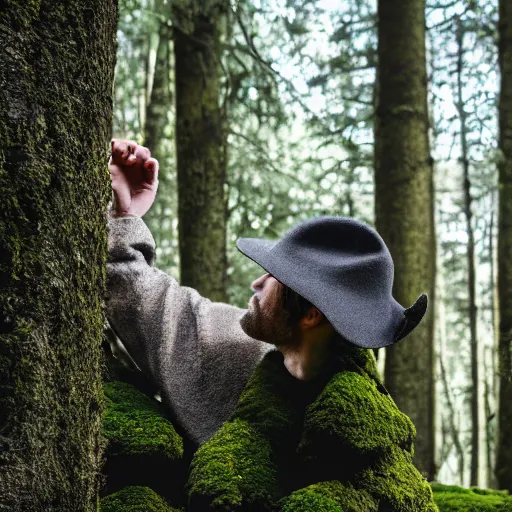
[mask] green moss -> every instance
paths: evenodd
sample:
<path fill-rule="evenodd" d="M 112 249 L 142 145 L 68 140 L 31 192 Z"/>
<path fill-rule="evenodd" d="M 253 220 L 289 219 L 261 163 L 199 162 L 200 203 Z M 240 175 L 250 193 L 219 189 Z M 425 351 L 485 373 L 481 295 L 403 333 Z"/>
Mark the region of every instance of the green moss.
<path fill-rule="evenodd" d="M 102 499 L 100 506 L 100 512 L 178 512 L 178 510 L 171 507 L 165 502 L 165 500 L 148 487 L 131 486 L 123 489 Z"/>
<path fill-rule="evenodd" d="M 484 495 L 490 495 L 509 496 L 509 492 L 505 490 L 487 489 L 475 487 L 467 488 L 455 485 L 447 485 L 436 482 L 432 482 L 430 485 L 434 493 L 438 493 L 447 492 L 465 494 L 472 494 L 472 493 Z"/>
<path fill-rule="evenodd" d="M 354 485 L 364 489 L 379 500 L 379 510 L 398 512 L 437 512 L 433 499 L 432 491 L 428 483 L 413 465 L 411 455 L 397 447 L 395 447 L 382 456 L 372 465 L 353 477 Z"/>
<path fill-rule="evenodd" d="M 106 399 L 106 409 L 103 428 L 104 435 L 108 441 L 108 456 L 125 454 L 136 455 L 151 455 L 156 454 L 163 455 L 172 461 L 181 458 L 183 454 L 183 442 L 181 438 L 176 432 L 171 422 L 163 416 L 158 403 L 145 395 L 129 384 L 118 382 L 104 383 L 104 391 Z"/>
<path fill-rule="evenodd" d="M 240 398 L 232 417 L 249 422 L 253 428 L 269 439 L 274 447 L 286 445 L 294 438 L 298 441 L 302 425 L 303 415 L 297 410 L 296 399 L 296 388 L 298 381 L 289 374 L 284 365 L 282 356 L 277 350 L 267 354 L 262 362 L 254 372 Z"/>
<path fill-rule="evenodd" d="M 471 492 L 467 493 L 455 492 L 436 492 L 434 495 L 436 504 L 438 505 L 440 512 L 512 512 L 512 499 L 503 496 L 495 495 L 484 495 Z"/>
<path fill-rule="evenodd" d="M 414 428 L 407 416 L 400 412 L 379 381 L 373 356 L 366 349 L 344 350 L 339 359 L 339 371 L 329 380 L 310 385 L 296 380 L 285 369 L 281 353 L 273 352 L 268 354 L 254 373 L 241 397 L 231 421 L 225 424 L 196 454 L 189 483 L 191 496 L 202 497 L 198 503 L 205 508 L 212 502 L 216 506 L 226 505 L 228 510 L 250 510 L 250 506 L 270 507 L 276 498 L 291 493 L 278 504 L 284 510 L 328 510 L 357 511 L 432 512 L 436 511 L 431 489 L 412 463 L 412 447 Z M 304 398 L 301 393 L 309 394 L 309 398 Z"/>
<path fill-rule="evenodd" d="M 414 427 L 410 419 L 397 408 L 391 397 L 378 389 L 380 383 L 366 374 L 360 374 L 353 371 L 338 372 L 327 385 L 317 400 L 308 407 L 304 427 L 304 432 L 299 449 L 305 457 L 320 457 L 331 461 L 342 455 L 375 456 L 396 446 L 411 451 L 415 433 Z"/>
<path fill-rule="evenodd" d="M 432 489 L 434 493 L 444 492 L 448 492 L 457 493 L 467 494 L 472 492 L 469 488 L 465 488 L 455 485 L 447 485 L 435 482 L 431 482 L 430 484 Z"/>
<path fill-rule="evenodd" d="M 259 503 L 268 506 L 278 495 L 279 487 L 276 477 L 275 465 L 279 455 L 294 450 L 300 437 L 303 414 L 297 409 L 294 390 L 298 381 L 289 374 L 284 366 L 282 354 L 275 351 L 267 354 L 250 379 L 229 422 L 225 423 L 215 436 L 201 447 L 194 456 L 188 487 L 192 501 L 206 507 L 210 502 L 214 506 L 224 505 L 232 509 L 243 506 L 243 511 Z"/>
<path fill-rule="evenodd" d="M 276 478 L 276 472 L 272 459 L 270 443 L 246 422 L 240 419 L 236 419 L 231 422 L 226 423 L 210 440 L 197 451 L 191 465 L 191 470 L 188 487 L 191 502 L 221 507 L 225 510 L 249 510 L 252 505 L 272 502 L 277 491 Z"/>
<path fill-rule="evenodd" d="M 435 482 L 431 483 L 435 500 L 441 512 L 508 512 L 512 511 L 512 498 L 506 490 L 502 490 L 484 489 L 475 487 L 471 488 L 465 488 L 455 485 L 446 485 Z"/>
<path fill-rule="evenodd" d="M 314 484 L 294 492 L 279 503 L 281 512 L 308 512 L 312 511 L 319 512 L 373 512 L 378 510 L 378 503 L 367 491 L 355 489 L 350 483 L 344 484 L 338 481 L 329 481 Z"/>
<path fill-rule="evenodd" d="M 476 494 L 487 495 L 508 496 L 509 496 L 509 492 L 506 490 L 502 490 L 488 489 L 476 487 L 471 487 L 470 490 Z"/>

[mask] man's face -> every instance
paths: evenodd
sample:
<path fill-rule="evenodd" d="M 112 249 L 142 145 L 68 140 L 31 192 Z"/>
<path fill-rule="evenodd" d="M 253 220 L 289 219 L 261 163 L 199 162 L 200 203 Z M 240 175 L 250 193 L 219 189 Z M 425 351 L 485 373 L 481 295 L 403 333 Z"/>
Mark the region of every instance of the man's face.
<path fill-rule="evenodd" d="M 256 339 L 279 346 L 282 345 L 290 345 L 294 339 L 294 331 L 288 324 L 286 312 L 283 308 L 282 300 L 283 284 L 281 283 L 270 274 L 266 273 L 251 284 L 254 294 L 249 302 L 248 310 L 240 321 L 241 326 L 246 334 Z"/>

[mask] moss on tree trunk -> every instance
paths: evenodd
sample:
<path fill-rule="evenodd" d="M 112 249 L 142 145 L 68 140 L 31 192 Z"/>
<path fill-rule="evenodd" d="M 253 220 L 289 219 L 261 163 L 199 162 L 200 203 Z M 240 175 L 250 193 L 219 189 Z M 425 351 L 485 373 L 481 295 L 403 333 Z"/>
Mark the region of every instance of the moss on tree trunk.
<path fill-rule="evenodd" d="M 415 465 L 432 480 L 434 476 L 434 389 L 433 366 L 433 306 L 435 249 L 432 190 L 432 166 L 430 158 L 428 137 L 427 80 L 425 56 L 425 33 L 424 0 L 380 0 L 378 10 L 379 21 L 378 70 L 378 101 L 376 114 L 375 149 L 376 226 L 389 248 L 395 263 L 394 297 L 405 307 L 410 306 L 423 291 L 429 293 L 429 310 L 426 317 L 407 339 L 389 348 L 386 357 L 385 383 L 401 410 L 410 416 L 417 429 Z"/>
<path fill-rule="evenodd" d="M 499 124 L 500 128 L 499 145 L 503 155 L 499 168 L 499 209 L 498 232 L 498 289 L 500 322 L 499 327 L 499 380 L 500 384 L 499 399 L 498 434 L 496 475 L 499 486 L 512 492 L 512 444 L 510 440 L 510 430 L 512 423 L 512 107 L 512 7 L 507 0 L 500 0 L 500 10 L 499 33 L 500 38 L 499 55 L 501 74 L 501 89 L 499 105 Z"/>
<path fill-rule="evenodd" d="M 173 16 L 174 34 L 176 100 L 176 142 L 177 148 L 179 237 L 181 272 L 181 283 L 196 289 L 203 295 L 213 300 L 225 300 L 226 242 L 226 223 L 224 189 L 225 176 L 223 115 L 219 104 L 220 39 L 220 18 L 224 4 L 223 0 L 204 3 L 195 0 L 181 2 L 175 7 Z"/>
<path fill-rule="evenodd" d="M 116 1 L 70 0 L 62 2 L 14 0 L 0 9 L 0 188 L 2 196 L 0 219 L 0 510 L 96 511 L 99 482 L 98 471 L 102 451 L 101 430 L 102 393 L 100 380 L 103 297 L 105 290 L 106 228 L 105 214 L 109 185 L 106 161 L 112 114 L 112 89 L 115 52 Z"/>
<path fill-rule="evenodd" d="M 144 217 L 146 223 L 152 232 L 159 245 L 162 231 L 161 223 L 170 215 L 165 211 L 169 206 L 169 197 L 174 196 L 173 192 L 175 187 L 174 167 L 169 168 L 168 161 L 169 156 L 164 144 L 170 133 L 166 133 L 171 123 L 171 113 L 173 106 L 173 97 L 171 91 L 171 82 L 170 78 L 172 29 L 170 25 L 170 19 L 171 9 L 169 3 L 164 4 L 164 0 L 158 0 L 155 4 L 155 10 L 161 17 L 158 30 L 158 40 L 150 99 L 146 107 L 146 120 L 144 128 L 144 145 L 150 149 L 153 156 L 160 162 L 159 183 L 159 192 L 152 207 Z"/>

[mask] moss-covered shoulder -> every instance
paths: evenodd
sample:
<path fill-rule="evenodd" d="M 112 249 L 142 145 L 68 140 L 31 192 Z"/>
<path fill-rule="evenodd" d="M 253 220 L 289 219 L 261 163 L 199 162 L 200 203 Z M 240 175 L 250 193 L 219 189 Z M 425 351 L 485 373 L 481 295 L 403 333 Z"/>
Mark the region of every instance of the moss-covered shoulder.
<path fill-rule="evenodd" d="M 209 507 L 214 509 L 218 507 L 223 510 L 253 510 L 266 510 L 265 505 L 273 502 L 277 492 L 276 471 L 272 458 L 270 442 L 250 426 L 246 421 L 236 419 L 227 423 L 204 445 L 196 453 L 191 465 L 189 481 L 187 486 L 190 498 L 190 510 L 203 510 Z"/>
<path fill-rule="evenodd" d="M 100 505 L 100 512 L 178 512 L 180 511 L 168 505 L 164 499 L 148 487 L 130 486 L 119 491 L 102 499 Z"/>
<path fill-rule="evenodd" d="M 283 363 L 283 357 L 278 351 L 272 351 L 265 356 L 251 377 L 230 420 L 206 443 L 197 451 L 192 462 L 188 488 L 192 510 L 202 510 L 210 504 L 214 507 L 226 507 L 230 510 L 252 510 L 262 510 L 282 495 L 276 473 L 279 455 L 293 453 L 300 438 L 304 409 L 297 406 L 297 397 L 296 386 L 302 384 L 289 374 Z"/>
<path fill-rule="evenodd" d="M 294 401 L 296 397 L 295 388 L 299 382 L 289 374 L 284 365 L 282 354 L 277 351 L 272 351 L 267 354 L 253 373 L 240 398 L 232 418 L 248 421 L 254 429 L 269 438 L 274 446 L 287 444 L 292 432 L 299 436 L 302 425 L 302 417 Z"/>
<path fill-rule="evenodd" d="M 416 431 L 409 418 L 399 410 L 390 396 L 379 389 L 379 382 L 367 374 L 354 371 L 341 371 L 334 376 L 317 399 L 308 407 L 305 418 L 303 435 L 299 449 L 305 457 L 320 457 L 328 459 L 342 455 L 375 456 L 397 446 L 411 452 Z"/>
<path fill-rule="evenodd" d="M 342 483 L 338 481 L 328 481 L 314 484 L 302 489 L 297 490 L 287 497 L 282 499 L 279 503 L 279 511 L 284 512 L 377 512 L 378 508 L 378 503 L 367 491 L 355 489 L 350 483 Z"/>
<path fill-rule="evenodd" d="M 158 403 L 128 384 L 120 382 L 109 382 L 104 384 L 104 390 L 106 405 L 103 428 L 104 435 L 108 442 L 108 456 L 123 455 L 152 455 L 157 454 L 172 460 L 180 459 L 183 454 L 183 440 L 176 432 L 171 422 L 163 416 Z"/>

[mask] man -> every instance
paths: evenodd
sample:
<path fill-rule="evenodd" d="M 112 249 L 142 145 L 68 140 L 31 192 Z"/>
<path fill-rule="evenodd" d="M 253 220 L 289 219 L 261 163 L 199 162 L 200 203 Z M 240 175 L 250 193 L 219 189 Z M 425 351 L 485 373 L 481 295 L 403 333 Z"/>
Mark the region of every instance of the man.
<path fill-rule="evenodd" d="M 307 221 L 290 230 L 279 242 L 239 238 L 237 248 L 268 272 L 252 283 L 253 294 L 247 311 L 208 301 L 151 266 L 154 261 L 154 242 L 140 217 L 149 209 L 156 195 L 158 165 L 146 149 L 128 141 L 113 141 L 110 169 L 115 203 L 109 241 L 109 299 L 107 303 L 109 320 L 138 366 L 153 379 L 183 432 L 201 447 L 194 458 L 189 484 L 190 511 L 219 507 L 224 510 L 316 510 L 344 510 L 435 511 L 430 490 L 411 463 L 414 428 L 407 417 L 399 412 L 379 380 L 370 351 L 361 349 L 387 346 L 402 339 L 419 323 L 428 305 L 424 295 L 407 311 L 392 298 L 393 264 L 388 249 L 374 229 L 352 219 L 324 217 Z M 396 491 L 388 489 L 390 479 Z"/>

